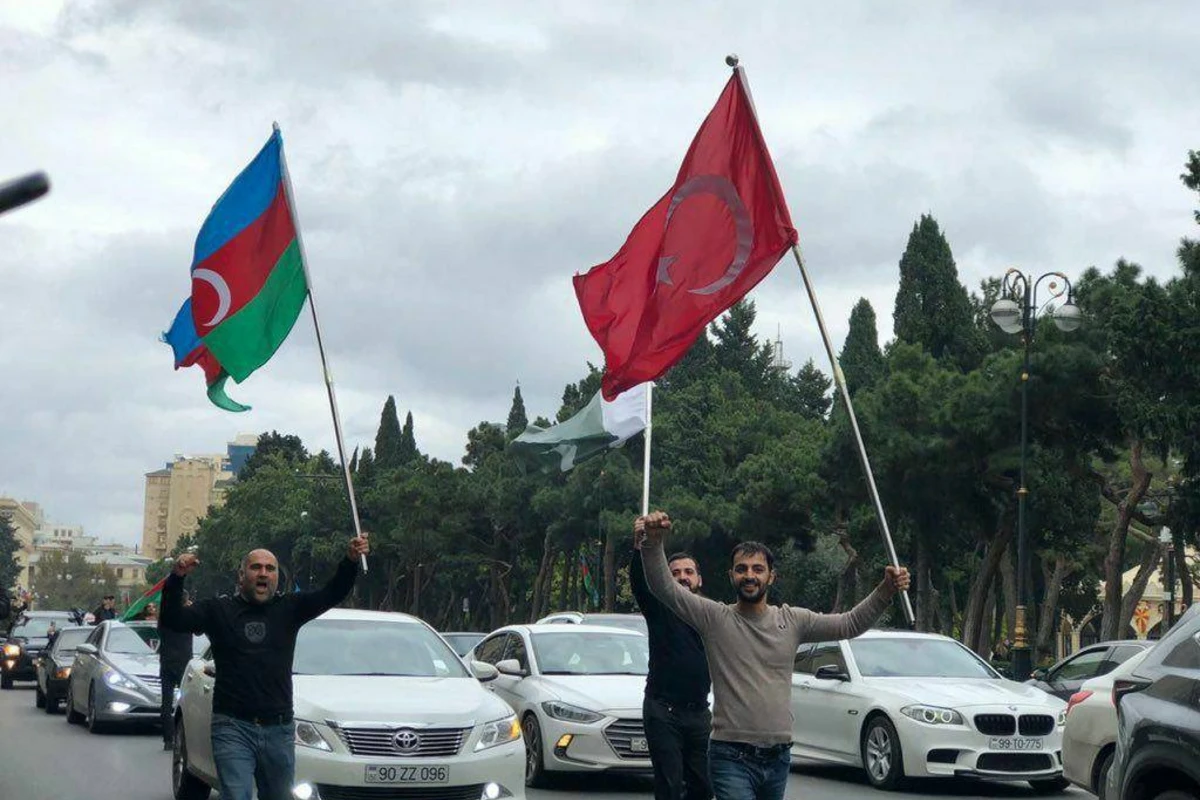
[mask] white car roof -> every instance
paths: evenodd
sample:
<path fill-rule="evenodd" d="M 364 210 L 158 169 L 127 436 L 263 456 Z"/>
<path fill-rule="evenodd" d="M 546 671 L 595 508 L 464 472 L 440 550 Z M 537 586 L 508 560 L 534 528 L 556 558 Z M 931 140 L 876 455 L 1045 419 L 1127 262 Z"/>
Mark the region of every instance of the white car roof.
<path fill-rule="evenodd" d="M 600 633 L 620 635 L 640 636 L 644 638 L 644 634 L 639 631 L 612 626 L 586 624 L 559 625 L 531 624 L 508 626 L 499 630 L 502 631 L 510 630 L 517 631 L 521 630 L 540 635 L 560 635 L 584 633 Z"/>
<path fill-rule="evenodd" d="M 320 615 L 317 619 L 326 620 L 367 621 L 408 624 L 425 625 L 424 621 L 414 616 L 404 613 L 338 608 L 334 608 Z"/>
<path fill-rule="evenodd" d="M 924 632 L 883 629 L 872 629 L 862 634 L 859 638 L 882 639 L 925 639 L 930 640 L 957 641 L 949 637 L 940 634 Z"/>

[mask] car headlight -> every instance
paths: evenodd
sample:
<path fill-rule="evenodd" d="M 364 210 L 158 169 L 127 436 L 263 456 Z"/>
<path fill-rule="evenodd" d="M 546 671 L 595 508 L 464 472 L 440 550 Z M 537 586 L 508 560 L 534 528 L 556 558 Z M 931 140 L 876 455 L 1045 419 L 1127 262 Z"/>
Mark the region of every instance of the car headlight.
<path fill-rule="evenodd" d="M 521 737 L 521 726 L 516 716 L 512 715 L 501 719 L 486 723 L 482 727 L 482 732 L 478 743 L 475 748 L 476 751 L 482 750 L 514 741 Z"/>
<path fill-rule="evenodd" d="M 548 701 L 541 704 L 543 711 L 550 717 L 558 720 L 582 723 L 588 723 L 595 722 L 603 718 L 602 714 L 580 707 L 555 701 Z"/>
<path fill-rule="evenodd" d="M 1066 726 L 1065 725 L 1067 717 L 1067 711 L 1068 710 L 1064 709 L 1060 711 L 1057 717 L 1057 726 L 1060 727 Z"/>
<path fill-rule="evenodd" d="M 5 656 L 14 658 L 20 655 L 21 650 L 20 645 L 14 644 L 5 644 L 3 647 L 3 652 Z"/>
<path fill-rule="evenodd" d="M 302 720 L 296 720 L 295 729 L 295 744 L 302 746 L 325 751 L 332 752 L 330 744 L 321 734 L 314 723 Z"/>
<path fill-rule="evenodd" d="M 143 691 L 142 687 L 116 669 L 109 668 L 104 677 L 105 682 L 111 686 L 136 691 Z"/>
<path fill-rule="evenodd" d="M 905 707 L 901 709 L 901 713 L 910 718 L 923 723 L 933 725 L 964 725 L 963 717 L 958 711 L 946 708 L 919 704 Z"/>

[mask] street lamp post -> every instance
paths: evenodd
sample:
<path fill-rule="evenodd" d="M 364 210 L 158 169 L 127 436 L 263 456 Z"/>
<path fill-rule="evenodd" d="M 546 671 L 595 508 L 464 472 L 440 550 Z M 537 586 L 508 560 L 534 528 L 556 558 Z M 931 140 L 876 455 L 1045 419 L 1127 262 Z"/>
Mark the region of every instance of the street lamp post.
<path fill-rule="evenodd" d="M 1163 581 L 1165 606 L 1164 625 L 1161 636 L 1165 636 L 1174 623 L 1175 587 L 1174 563 L 1175 559 L 1173 541 L 1173 536 L 1169 528 L 1164 526 L 1160 532 L 1160 543 L 1166 546 L 1164 577 Z"/>
<path fill-rule="evenodd" d="M 1021 334 L 1023 342 L 1023 363 L 1021 375 L 1021 432 L 1018 501 L 1017 603 L 1011 668 L 1014 680 L 1023 681 L 1029 678 L 1032 671 L 1032 655 L 1027 636 L 1026 621 L 1028 584 L 1026 506 L 1028 491 L 1026 484 L 1026 469 L 1028 438 L 1028 392 L 1031 346 L 1038 313 L 1041 309 L 1037 302 L 1038 289 L 1044 280 L 1051 279 L 1046 287 L 1051 297 L 1044 302 L 1057 328 L 1071 332 L 1080 326 L 1082 314 L 1073 301 L 1072 287 L 1068 278 L 1060 272 L 1048 272 L 1035 279 L 1014 268 L 1007 271 L 1002 282 L 1001 296 L 992 307 L 990 315 L 994 323 L 1007 334 Z M 1052 302 L 1066 294 L 1066 302 L 1056 307 Z"/>

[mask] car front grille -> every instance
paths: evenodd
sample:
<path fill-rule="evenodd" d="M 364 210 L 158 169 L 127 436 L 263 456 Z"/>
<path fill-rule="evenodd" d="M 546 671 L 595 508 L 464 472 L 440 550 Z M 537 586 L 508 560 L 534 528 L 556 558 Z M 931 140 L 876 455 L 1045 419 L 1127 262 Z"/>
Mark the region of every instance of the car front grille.
<path fill-rule="evenodd" d="M 423 786 L 419 787 L 405 786 L 339 786 L 324 784 L 317 784 L 317 790 L 321 800 L 478 800 L 483 796 L 484 784 L 476 784 L 457 786 Z"/>
<path fill-rule="evenodd" d="M 978 771 L 1016 773 L 1033 772 L 1050 769 L 1053 765 L 1052 757 L 1048 754 L 1026 753 L 984 753 L 978 757 L 976 767 Z"/>
<path fill-rule="evenodd" d="M 632 739 L 637 738 L 643 738 L 645 733 L 642 719 L 618 719 L 605 728 L 604 735 L 606 740 L 618 757 L 628 759 L 648 759 L 650 755 L 646 752 L 635 752 L 632 748 Z"/>
<path fill-rule="evenodd" d="M 335 730 L 344 744 L 353 755 L 396 758 L 431 757 L 448 757 L 457 755 L 471 728 L 408 728 L 404 726 L 370 727 L 347 727 L 335 726 Z M 396 743 L 397 733 L 403 730 L 410 731 L 416 734 L 419 740 L 415 747 L 402 749 Z"/>
<path fill-rule="evenodd" d="M 976 728 L 983 734 L 995 736 L 1010 736 L 1016 733 L 1016 720 L 1012 715 L 1004 714 L 979 714 L 974 717 Z"/>
<path fill-rule="evenodd" d="M 159 675 L 136 675 L 137 679 L 143 683 L 149 688 L 157 693 L 161 693 L 161 680 Z"/>
<path fill-rule="evenodd" d="M 1022 736 L 1044 736 L 1050 734 L 1054 729 L 1056 721 L 1054 717 L 1047 715 L 1032 715 L 1026 714 L 1019 717 L 1019 731 Z"/>

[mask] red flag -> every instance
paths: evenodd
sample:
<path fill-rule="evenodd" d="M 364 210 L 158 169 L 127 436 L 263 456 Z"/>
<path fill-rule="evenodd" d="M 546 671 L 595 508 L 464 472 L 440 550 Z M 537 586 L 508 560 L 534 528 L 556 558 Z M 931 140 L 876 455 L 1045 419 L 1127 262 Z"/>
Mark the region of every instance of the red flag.
<path fill-rule="evenodd" d="M 639 220 L 621 249 L 612 259 L 574 278 L 576 294 L 588 328 L 605 353 L 606 368 L 601 391 L 609 401 L 630 387 L 658 378 L 680 359 L 708 324 L 744 296 L 766 276 L 797 239 L 775 170 L 741 79 L 735 71 L 693 141 L 672 188 Z"/>

